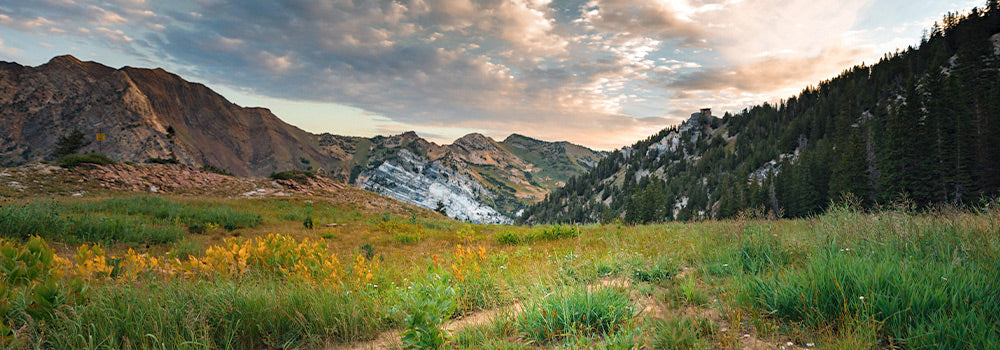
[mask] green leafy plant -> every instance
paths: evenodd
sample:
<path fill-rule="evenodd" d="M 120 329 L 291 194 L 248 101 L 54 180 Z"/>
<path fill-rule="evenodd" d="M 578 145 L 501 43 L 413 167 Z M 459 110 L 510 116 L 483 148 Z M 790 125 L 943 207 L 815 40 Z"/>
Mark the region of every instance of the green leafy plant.
<path fill-rule="evenodd" d="M 448 285 L 444 279 L 434 273 L 424 283 L 416 284 L 411 293 L 404 296 L 404 305 L 406 305 L 406 331 L 402 333 L 401 339 L 405 349 L 442 349 L 450 337 L 449 332 L 439 327 L 453 312 L 455 308 L 456 291 Z"/>

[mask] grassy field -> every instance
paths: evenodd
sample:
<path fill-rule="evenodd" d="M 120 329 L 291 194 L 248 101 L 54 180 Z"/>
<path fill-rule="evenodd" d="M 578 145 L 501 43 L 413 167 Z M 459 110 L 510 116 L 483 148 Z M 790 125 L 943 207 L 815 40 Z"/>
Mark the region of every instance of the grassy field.
<path fill-rule="evenodd" d="M 473 225 L 453 221 L 428 210 L 406 207 L 389 213 L 314 197 L 244 199 L 198 196 L 120 195 L 88 198 L 55 197 L 7 199 L 0 202 L 0 341 L 4 348 L 107 349 L 309 348 L 612 349 L 857 349 L 880 348 L 927 349 L 1000 349 L 1000 209 L 995 205 L 964 211 L 944 209 L 918 214 L 891 208 L 871 213 L 838 206 L 820 217 L 804 220 L 771 220 L 750 215 L 738 220 L 640 226 L 604 225 L 520 227 Z"/>

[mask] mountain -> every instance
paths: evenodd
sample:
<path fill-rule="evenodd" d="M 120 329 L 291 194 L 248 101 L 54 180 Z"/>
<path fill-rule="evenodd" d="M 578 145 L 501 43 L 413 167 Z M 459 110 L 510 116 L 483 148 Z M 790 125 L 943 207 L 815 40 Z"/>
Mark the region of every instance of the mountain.
<path fill-rule="evenodd" d="M 59 56 L 36 68 L 0 61 L 0 166 L 6 167 L 50 159 L 59 139 L 79 130 L 90 140 L 79 152 L 101 152 L 116 160 L 139 163 L 154 160 L 168 160 L 187 165 L 220 169 L 238 176 L 262 177 L 286 170 L 310 170 L 407 202 L 436 210 L 440 202 L 450 217 L 478 222 L 506 223 L 529 203 L 539 201 L 573 175 L 581 174 L 606 154 L 564 142 L 545 142 L 514 134 L 502 143 L 473 132 L 446 146 L 436 145 L 411 132 L 393 136 L 368 138 L 309 133 L 283 122 L 265 108 L 246 108 L 235 105 L 202 84 L 189 82 L 162 69 L 112 68 L 93 62 L 82 62 L 71 56 Z M 104 134 L 107 140 L 97 141 L 96 134 Z"/>
<path fill-rule="evenodd" d="M 175 159 L 182 163 L 200 166 L 209 165 L 242 176 L 265 176 L 276 171 L 307 168 L 307 163 L 313 161 L 320 163 L 311 165 L 322 167 L 328 158 L 320 149 L 313 135 L 281 121 L 268 110 L 261 108 L 243 108 L 232 103 L 203 85 L 189 82 L 162 69 L 144 69 L 128 67 L 115 69 L 93 62 L 82 62 L 71 56 L 59 56 L 38 67 L 27 67 L 6 61 L 0 64 L 0 165 L 8 166 L 46 159 L 52 151 L 58 138 L 78 129 L 91 137 L 99 132 L 107 135 L 104 142 L 92 141 L 83 151 L 100 151 L 120 161 L 142 162 L 150 158 Z"/>
<path fill-rule="evenodd" d="M 342 155 L 331 173 L 357 186 L 407 202 L 434 209 L 440 204 L 448 215 L 463 220 L 478 222 L 506 223 L 529 203 L 543 199 L 548 193 L 564 184 L 563 180 L 574 174 L 581 174 L 607 154 L 564 142 L 545 142 L 514 134 L 501 143 L 478 133 L 466 135 L 449 145 L 439 145 L 422 139 L 414 131 L 388 137 L 360 138 L 325 134 L 319 135 L 319 144 L 331 155 Z"/>
<path fill-rule="evenodd" d="M 530 206 L 520 220 L 527 222 L 588 222 L 621 220 L 634 223 L 732 217 L 744 212 L 769 212 L 781 217 L 803 217 L 823 212 L 832 203 L 845 202 L 867 208 L 888 205 L 923 208 L 941 205 L 978 205 L 1000 195 L 1000 5 L 991 0 L 985 9 L 975 9 L 966 15 L 948 14 L 940 24 L 936 24 L 918 47 L 886 55 L 874 66 L 859 65 L 777 104 L 766 103 L 718 118 L 708 110 L 697 113 L 683 123 L 608 155 L 587 173 L 569 179 L 564 187 L 551 193 L 546 200 Z"/>

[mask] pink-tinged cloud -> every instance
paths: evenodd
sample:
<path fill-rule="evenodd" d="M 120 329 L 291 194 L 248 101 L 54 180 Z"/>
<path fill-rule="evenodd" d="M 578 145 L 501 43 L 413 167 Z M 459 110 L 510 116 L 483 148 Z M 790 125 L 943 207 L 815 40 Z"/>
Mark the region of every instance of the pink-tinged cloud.
<path fill-rule="evenodd" d="M 591 0 L 585 3 L 544 0 L 189 0 L 167 1 L 130 0 L 22 1 L 0 7 L 0 33 L 7 39 L 0 53 L 52 51 L 40 45 L 14 47 L 12 36 L 46 37 L 45 42 L 84 42 L 144 66 L 161 66 L 204 82 L 275 99 L 333 103 L 355 107 L 390 120 L 383 125 L 413 128 L 480 130 L 499 137 L 514 132 L 552 140 L 565 139 L 604 149 L 631 143 L 678 121 L 700 107 L 711 107 L 721 112 L 786 97 L 879 53 L 883 46 L 869 35 L 905 42 L 905 35 L 872 29 L 878 26 L 892 28 L 902 23 L 861 23 L 865 10 L 880 0 Z M 337 133 L 342 126 L 331 123 L 326 131 Z M 322 124 L 322 120 L 309 120 L 308 125 Z"/>

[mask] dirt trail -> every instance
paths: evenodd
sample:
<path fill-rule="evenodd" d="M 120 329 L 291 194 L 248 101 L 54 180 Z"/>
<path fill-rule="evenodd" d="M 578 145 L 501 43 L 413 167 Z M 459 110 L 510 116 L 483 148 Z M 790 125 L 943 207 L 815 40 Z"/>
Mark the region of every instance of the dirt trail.
<path fill-rule="evenodd" d="M 480 325 L 488 323 L 496 317 L 502 315 L 519 313 L 522 307 L 520 303 L 504 307 L 482 310 L 450 320 L 442 327 L 453 335 L 458 331 L 467 327 Z M 400 339 L 402 330 L 391 330 L 381 334 L 374 340 L 363 342 L 347 344 L 334 344 L 328 347 L 328 349 L 335 350 L 340 350 L 349 349 L 353 350 L 390 349 L 398 349 L 402 347 Z M 592 290 L 614 286 L 620 286 L 627 288 L 631 285 L 627 279 L 615 278 L 602 278 L 595 282 L 588 285 L 587 289 Z"/>
<path fill-rule="evenodd" d="M 450 320 L 445 324 L 443 328 L 452 334 L 467 327 L 475 326 L 485 324 L 494 319 L 495 317 L 506 314 L 514 314 L 520 312 L 521 308 L 521 304 L 516 304 L 504 307 L 482 310 Z M 370 341 L 350 344 L 335 344 L 328 347 L 328 349 L 342 350 L 343 349 L 359 350 L 382 349 L 398 349 L 402 347 L 401 338 L 402 330 L 391 330 L 381 334 L 375 339 Z"/>
<path fill-rule="evenodd" d="M 642 311 L 642 315 L 652 318 L 661 318 L 669 314 L 679 313 L 688 316 L 694 316 L 713 321 L 718 326 L 718 330 L 731 339 L 736 339 L 735 342 L 740 350 L 768 350 L 775 349 L 780 350 L 809 349 L 803 344 L 790 344 L 788 337 L 779 335 L 769 340 L 761 339 L 754 328 L 743 320 L 736 328 L 718 309 L 699 306 L 685 306 L 681 308 L 673 308 L 656 301 L 654 297 L 632 289 L 630 295 L 633 300 Z M 442 327 L 453 335 L 464 328 L 486 324 L 501 315 L 512 315 L 521 312 L 522 305 L 518 303 L 504 307 L 482 310 L 449 321 Z M 391 330 L 381 334 L 375 339 L 370 341 L 347 344 L 332 344 L 326 349 L 337 350 L 366 350 L 399 349 L 403 347 L 400 339 L 402 330 Z M 632 285 L 630 280 L 623 278 L 603 278 L 587 285 L 587 289 L 591 291 L 609 287 L 620 287 L 629 289 Z M 683 277 L 692 272 L 691 268 L 685 267 L 677 277 Z"/>

